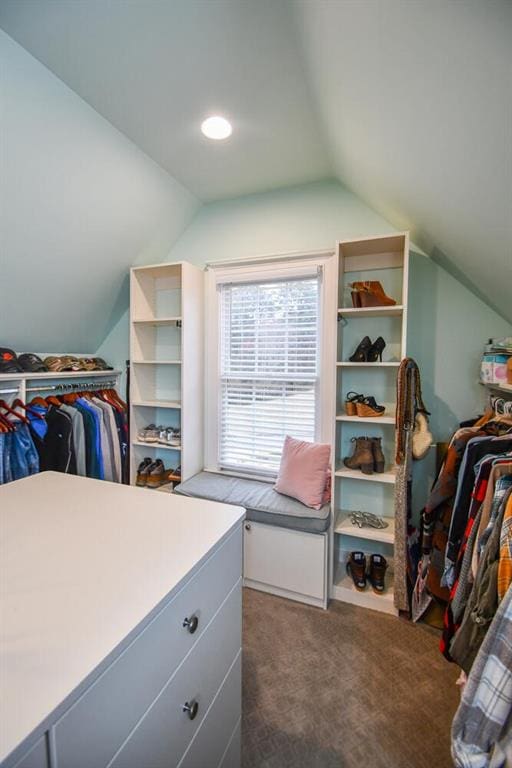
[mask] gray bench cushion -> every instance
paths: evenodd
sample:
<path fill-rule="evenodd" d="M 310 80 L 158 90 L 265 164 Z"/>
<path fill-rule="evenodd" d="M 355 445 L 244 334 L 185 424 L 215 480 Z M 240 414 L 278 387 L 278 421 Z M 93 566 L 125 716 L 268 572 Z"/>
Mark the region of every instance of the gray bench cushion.
<path fill-rule="evenodd" d="M 174 492 L 182 495 L 196 497 L 245 507 L 247 520 L 313 533 L 323 533 L 329 528 L 330 516 L 330 505 L 326 504 L 318 511 L 310 508 L 291 498 L 275 491 L 270 483 L 256 480 L 240 478 L 209 472 L 201 472 L 175 487 Z"/>

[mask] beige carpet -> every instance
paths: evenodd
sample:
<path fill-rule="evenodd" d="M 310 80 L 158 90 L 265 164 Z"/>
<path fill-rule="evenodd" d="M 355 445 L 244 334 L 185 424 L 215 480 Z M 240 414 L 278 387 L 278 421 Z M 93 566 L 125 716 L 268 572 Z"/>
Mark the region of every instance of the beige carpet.
<path fill-rule="evenodd" d="M 450 726 L 459 698 L 455 682 L 457 669 L 445 661 L 438 650 L 438 634 L 434 630 L 364 609 L 336 602 L 326 612 L 314 608 L 246 589 L 244 595 L 243 748 L 242 768 L 448 768 L 452 766 L 449 744 Z"/>

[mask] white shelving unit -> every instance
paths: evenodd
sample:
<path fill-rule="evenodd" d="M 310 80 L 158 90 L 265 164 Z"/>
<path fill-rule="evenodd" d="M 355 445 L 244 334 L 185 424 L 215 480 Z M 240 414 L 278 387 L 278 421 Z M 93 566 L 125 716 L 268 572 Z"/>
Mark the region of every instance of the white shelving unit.
<path fill-rule="evenodd" d="M 130 482 L 135 483 L 137 467 L 144 457 L 161 458 L 166 468 L 174 470 L 181 466 L 181 476 L 184 480 L 203 468 L 203 306 L 203 271 L 186 262 L 180 262 L 131 268 L 130 337 L 131 376 L 130 381 L 130 432 L 131 453 Z M 181 429 L 181 445 L 175 446 L 144 442 L 139 439 L 139 431 L 151 423 Z"/>
<path fill-rule="evenodd" d="M 333 450 L 333 498 L 334 518 L 331 541 L 333 557 L 331 598 L 396 615 L 393 600 L 394 496 L 397 469 L 394 465 L 395 443 L 396 373 L 401 361 L 406 354 L 407 326 L 407 297 L 409 254 L 408 232 L 399 234 L 337 242 L 338 282 L 338 322 L 336 371 L 336 409 Z M 357 590 L 345 569 L 350 550 L 384 554 L 389 565 L 386 575 L 386 590 L 384 594 L 375 594 L 369 584 L 364 592 Z M 353 453 L 351 438 L 359 436 L 381 437 L 386 461 L 385 473 L 367 475 L 344 466 L 343 458 Z M 387 295 L 398 301 L 394 306 L 355 308 L 351 304 L 349 283 L 366 280 L 380 280 Z M 382 417 L 368 417 L 348 416 L 344 410 L 345 397 L 349 391 L 374 396 L 378 403 L 385 405 L 386 411 Z M 353 363 L 348 359 L 362 338 L 367 335 L 374 341 L 380 335 L 386 340 L 382 363 Z M 384 529 L 360 528 L 352 524 L 349 517 L 349 510 L 368 511 L 388 519 L 388 527 Z"/>

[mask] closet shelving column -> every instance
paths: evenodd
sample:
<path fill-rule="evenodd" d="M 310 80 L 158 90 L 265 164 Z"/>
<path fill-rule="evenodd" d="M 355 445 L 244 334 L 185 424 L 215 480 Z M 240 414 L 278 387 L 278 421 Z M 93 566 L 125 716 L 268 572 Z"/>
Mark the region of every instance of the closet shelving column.
<path fill-rule="evenodd" d="M 337 242 L 338 278 L 338 321 L 336 375 L 336 409 L 335 440 L 333 448 L 333 528 L 332 532 L 333 572 L 332 598 L 396 615 L 393 600 L 394 496 L 396 475 L 395 446 L 396 375 L 401 360 L 406 354 L 407 328 L 407 296 L 409 245 L 408 233 Z M 357 591 L 345 569 L 349 551 L 384 554 L 390 566 L 386 575 L 386 592 L 381 595 L 374 594 L 369 583 L 364 592 Z M 353 446 L 351 439 L 358 436 L 381 437 L 386 461 L 384 473 L 365 475 L 360 471 L 346 468 L 342 459 L 352 454 Z M 366 308 L 351 307 L 350 282 L 379 279 L 387 295 L 397 300 L 397 305 Z M 384 416 L 363 418 L 345 415 L 344 400 L 349 391 L 374 396 L 378 403 L 386 406 Z M 367 335 L 374 341 L 380 335 L 387 341 L 381 363 L 352 363 L 348 359 L 361 339 Z M 354 510 L 368 511 L 388 519 L 388 527 L 384 529 L 359 528 L 351 523 L 349 513 Z"/>
<path fill-rule="evenodd" d="M 131 368 L 130 391 L 130 431 L 131 453 L 130 482 L 135 484 L 137 467 L 144 457 L 161 458 L 166 468 L 175 470 L 181 465 L 181 476 L 184 480 L 202 469 L 203 463 L 203 271 L 185 262 L 180 262 L 132 268 L 130 284 L 130 350 Z M 173 446 L 143 442 L 138 439 L 139 431 L 151 423 L 181 429 L 181 445 Z"/>

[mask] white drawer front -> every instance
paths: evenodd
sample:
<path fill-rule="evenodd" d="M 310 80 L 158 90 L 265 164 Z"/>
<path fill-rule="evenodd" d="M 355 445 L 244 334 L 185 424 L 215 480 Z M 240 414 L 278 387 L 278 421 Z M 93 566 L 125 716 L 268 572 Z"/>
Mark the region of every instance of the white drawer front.
<path fill-rule="evenodd" d="M 108 768 L 139 768 L 146 765 L 152 768 L 175 768 L 204 718 L 211 703 L 241 646 L 241 579 L 193 650 L 185 660 Z M 183 709 L 184 703 L 191 705 L 195 701 L 198 706 L 197 714 L 192 720 Z"/>
<path fill-rule="evenodd" d="M 325 561 L 326 536 L 306 533 L 248 521 L 244 527 L 244 578 L 282 589 L 320 599 L 324 599 Z"/>
<path fill-rule="evenodd" d="M 194 577 L 143 631 L 68 711 L 56 725 L 56 743 L 59 768 L 103 768 L 115 754 L 138 721 L 157 696 L 185 656 L 198 640 L 207 625 L 241 575 L 241 529 L 238 529 L 206 563 Z M 193 635 L 183 626 L 183 619 L 192 616 L 198 617 L 198 628 Z"/>
<path fill-rule="evenodd" d="M 218 768 L 228 745 L 232 733 L 240 717 L 241 711 L 241 652 L 240 652 L 211 707 L 194 740 L 180 763 L 178 768 Z"/>

